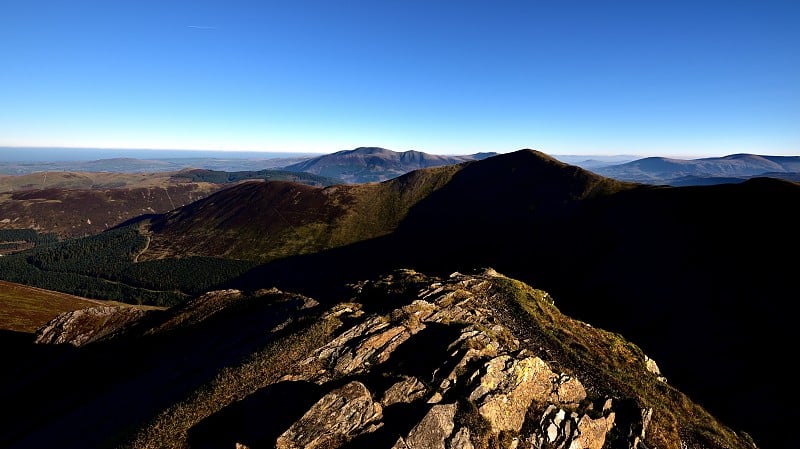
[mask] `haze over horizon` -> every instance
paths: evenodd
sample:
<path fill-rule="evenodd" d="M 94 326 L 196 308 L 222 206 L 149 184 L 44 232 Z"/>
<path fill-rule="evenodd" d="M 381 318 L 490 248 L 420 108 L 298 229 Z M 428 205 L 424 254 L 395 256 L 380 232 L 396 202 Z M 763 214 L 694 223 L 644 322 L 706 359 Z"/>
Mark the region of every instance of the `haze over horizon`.
<path fill-rule="evenodd" d="M 695 158 L 735 154 L 800 155 L 800 60 L 795 52 L 800 39 L 800 3 L 772 0 L 760 2 L 680 1 L 666 3 L 570 1 L 436 2 L 409 1 L 401 3 L 299 1 L 288 3 L 149 1 L 122 4 L 97 1 L 61 2 L 47 0 L 6 4 L 0 7 L 0 49 L 4 62 L 0 80 L 0 147 L 71 147 L 85 149 L 144 149 L 328 153 L 372 145 L 399 151 L 415 150 L 436 154 L 504 153 L 530 147 L 554 155 L 629 155 Z"/>

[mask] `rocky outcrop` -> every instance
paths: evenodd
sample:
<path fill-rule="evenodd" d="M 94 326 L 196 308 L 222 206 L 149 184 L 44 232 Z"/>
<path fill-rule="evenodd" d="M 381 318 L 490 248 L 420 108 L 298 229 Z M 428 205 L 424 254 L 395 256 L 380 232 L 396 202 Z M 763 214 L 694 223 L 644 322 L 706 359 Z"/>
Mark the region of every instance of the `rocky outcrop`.
<path fill-rule="evenodd" d="M 97 306 L 63 313 L 54 318 L 36 331 L 35 344 L 68 344 L 78 347 L 111 335 L 125 328 L 145 316 L 148 312 L 142 309 L 129 306 Z"/>
<path fill-rule="evenodd" d="M 295 423 L 277 439 L 276 449 L 309 449 L 334 447 L 352 438 L 360 433 L 374 430 L 381 417 L 382 408 L 379 403 L 373 402 L 370 392 L 363 383 L 354 381 L 325 395 L 305 413 L 301 419 Z"/>
<path fill-rule="evenodd" d="M 396 449 L 468 449 L 480 447 L 581 448 L 601 449 L 611 437 L 615 447 L 637 448 L 649 423 L 648 409 L 634 407 L 617 410 L 611 396 L 595 390 L 591 397 L 577 375 L 553 368 L 533 346 L 523 344 L 495 309 L 508 288 L 506 278 L 490 269 L 480 275 L 468 276 L 456 273 L 444 282 L 433 282 L 418 291 L 413 299 L 384 314 L 367 313 L 357 294 L 375 285 L 367 283 L 357 285 L 354 301 L 333 307 L 324 317 L 350 323 L 336 336 L 300 363 L 295 371 L 280 380 L 302 381 L 333 388 L 318 400 L 305 414 L 281 434 L 275 444 L 279 449 L 344 447 L 355 440 L 366 446 L 382 440 Z M 551 297 L 536 290 L 531 300 L 538 306 L 557 313 Z M 639 367 L 644 376 L 650 364 L 642 362 Z M 617 428 L 620 421 L 629 428 Z"/>
<path fill-rule="evenodd" d="M 437 405 L 433 406 L 417 425 L 411 430 L 406 438 L 400 437 L 392 449 L 425 449 L 446 448 L 446 441 L 453 431 L 454 427 L 454 419 L 457 408 L 456 404 L 449 404 L 445 405 Z"/>

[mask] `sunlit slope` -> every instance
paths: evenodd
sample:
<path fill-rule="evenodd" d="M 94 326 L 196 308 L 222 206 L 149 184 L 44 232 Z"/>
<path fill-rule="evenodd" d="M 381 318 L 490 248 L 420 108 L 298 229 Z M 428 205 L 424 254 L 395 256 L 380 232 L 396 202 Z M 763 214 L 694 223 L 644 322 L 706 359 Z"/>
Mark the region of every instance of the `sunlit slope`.
<path fill-rule="evenodd" d="M 141 256 L 141 260 L 195 255 L 254 260 L 263 262 L 297 254 L 306 254 L 390 234 L 405 217 L 412 206 L 446 184 L 462 166 L 452 165 L 413 172 L 383 183 L 356 185 L 342 185 L 320 188 L 285 182 L 249 182 L 241 184 L 151 220 L 147 230 L 152 243 Z"/>
<path fill-rule="evenodd" d="M 0 330 L 31 333 L 59 314 L 70 311 L 97 306 L 99 302 L 76 296 L 4 281 L 0 281 Z"/>

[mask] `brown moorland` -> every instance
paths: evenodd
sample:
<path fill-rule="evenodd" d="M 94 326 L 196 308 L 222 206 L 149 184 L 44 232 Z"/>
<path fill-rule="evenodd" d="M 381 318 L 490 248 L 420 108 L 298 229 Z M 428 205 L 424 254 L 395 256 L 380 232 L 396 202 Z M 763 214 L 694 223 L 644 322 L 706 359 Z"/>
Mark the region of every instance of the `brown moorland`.
<path fill-rule="evenodd" d="M 77 296 L 4 281 L 0 281 L 0 330 L 29 333 L 33 332 L 53 318 L 62 313 L 102 305 L 109 305 L 109 302 L 84 298 Z"/>

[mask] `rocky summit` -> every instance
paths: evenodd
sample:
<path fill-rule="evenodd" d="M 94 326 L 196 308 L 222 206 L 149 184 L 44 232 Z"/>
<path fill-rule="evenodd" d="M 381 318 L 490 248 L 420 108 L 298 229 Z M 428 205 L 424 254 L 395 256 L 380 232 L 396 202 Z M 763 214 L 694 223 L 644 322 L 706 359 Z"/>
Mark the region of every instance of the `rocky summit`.
<path fill-rule="evenodd" d="M 667 382 L 655 361 L 621 336 L 562 315 L 549 294 L 487 268 L 476 273 L 434 277 L 410 270 L 397 270 L 381 277 L 349 285 L 352 294 L 342 302 L 324 303 L 273 289 L 250 293 L 232 290 L 208 293 L 175 310 L 150 312 L 131 324 L 131 315 L 113 321 L 111 308 L 61 316 L 42 328 L 39 344 L 86 342 L 76 352 L 124 341 L 127 357 L 136 357 L 136 342 L 162 336 L 155 348 L 167 348 L 187 334 L 215 321 L 213 337 L 204 332 L 203 357 L 167 352 L 158 357 L 181 358 L 164 377 L 152 375 L 159 359 L 129 363 L 141 367 L 134 380 L 123 376 L 109 388 L 124 389 L 139 381 L 156 391 L 201 370 L 214 366 L 214 375 L 186 391 L 180 399 L 123 423 L 111 420 L 95 426 L 92 415 L 80 414 L 81 425 L 94 428 L 110 448 L 327 448 L 459 448 L 637 448 L 681 449 L 686 448 L 756 448 L 747 434 L 732 431 Z M 252 349 L 244 358 L 215 367 L 216 347 L 233 344 Z M 44 428 L 70 429 L 68 401 L 56 401 L 66 412 Z M 143 399 L 136 395 L 118 408 L 138 409 Z M 78 330 L 89 315 L 97 337 Z M 256 327 L 252 318 L 262 312 L 272 318 Z M 17 437 L 15 448 L 43 442 Z M 108 322 L 114 331 L 104 330 L 100 322 Z M 70 335 L 60 338 L 57 329 L 63 329 Z M 89 409 L 78 400 L 75 409 Z M 157 349 L 142 351 L 153 357 Z M 70 438 L 56 438 L 66 444 Z"/>

